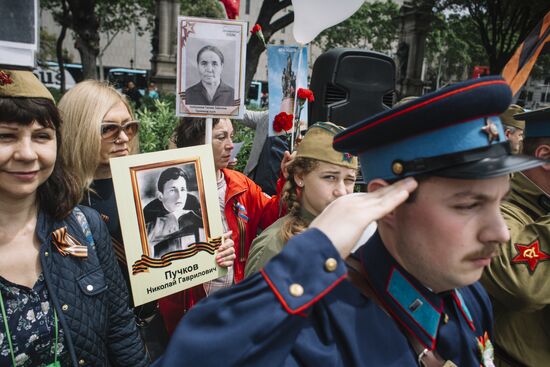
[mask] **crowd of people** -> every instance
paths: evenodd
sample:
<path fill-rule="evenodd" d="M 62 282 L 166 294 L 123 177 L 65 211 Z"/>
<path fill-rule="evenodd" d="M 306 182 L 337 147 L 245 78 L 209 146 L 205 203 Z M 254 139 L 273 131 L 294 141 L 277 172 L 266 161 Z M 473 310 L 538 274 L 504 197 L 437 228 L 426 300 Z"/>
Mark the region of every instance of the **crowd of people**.
<path fill-rule="evenodd" d="M 543 366 L 550 362 L 547 331 L 549 292 L 545 284 L 550 262 L 550 180 L 550 109 L 528 112 L 511 103 L 511 90 L 501 77 L 489 77 L 466 81 L 401 103 L 346 129 L 327 121 L 312 124 L 293 153 L 281 151 L 275 160 L 278 173 L 267 178 L 270 196 L 252 178 L 262 160 L 268 121 L 265 113 L 247 113 L 259 141 L 244 174 L 228 168 L 233 147 L 234 122 L 225 118 L 213 119 L 211 142 L 224 237 L 216 255 L 216 264 L 227 269 L 225 276 L 134 308 L 109 159 L 139 153 L 139 124 L 125 95 L 105 83 L 89 80 L 77 84 L 56 103 L 48 90 L 29 71 L 0 69 L 0 97 L 0 366 L 303 366 Z M 160 257 L 204 236 L 201 207 L 189 188 L 190 178 L 184 168 L 172 167 L 162 171 L 155 183 L 157 197 L 143 208 L 152 257 Z M 202 118 L 182 118 L 171 137 L 176 148 L 205 144 L 205 124 Z M 206 98 L 220 93 L 203 84 L 224 65 L 223 55 L 214 48 L 204 48 L 197 58 Z M 359 165 L 367 192 L 354 192 Z"/>

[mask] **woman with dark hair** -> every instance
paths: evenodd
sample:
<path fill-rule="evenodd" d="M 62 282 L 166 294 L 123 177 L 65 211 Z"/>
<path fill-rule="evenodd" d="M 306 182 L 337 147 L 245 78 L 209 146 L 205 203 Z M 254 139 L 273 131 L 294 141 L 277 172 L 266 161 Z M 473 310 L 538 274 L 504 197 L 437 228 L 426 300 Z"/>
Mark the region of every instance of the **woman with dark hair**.
<path fill-rule="evenodd" d="M 230 119 L 214 119 L 212 131 L 212 147 L 217 180 L 219 202 L 224 232 L 231 231 L 236 257 L 225 276 L 159 300 L 160 309 L 168 331 L 172 333 L 176 326 L 187 310 L 203 298 L 220 289 L 226 288 L 243 280 L 244 276 L 244 270 L 252 241 L 256 236 L 259 230 L 267 227 L 285 213 L 280 203 L 279 197 L 266 195 L 257 184 L 241 173 L 227 168 L 233 146 L 233 127 Z M 183 118 L 176 128 L 174 139 L 177 147 L 183 147 L 204 144 L 205 138 L 205 120 L 198 118 Z M 287 178 L 286 167 L 291 161 L 290 155 L 287 151 L 281 165 L 283 178 Z M 277 191 L 281 192 L 285 180 L 280 178 Z"/>
<path fill-rule="evenodd" d="M 1 308 L 0 335 L 0 366 L 36 366 L 40 365 L 65 366 L 146 366 L 148 362 L 132 313 L 128 307 L 128 294 L 112 249 L 109 232 L 96 211 L 78 205 L 82 192 L 80 182 L 65 166 L 59 152 L 61 144 L 61 119 L 50 93 L 30 71 L 0 70 L 0 237 L 0 304 Z"/>
<path fill-rule="evenodd" d="M 185 103 L 188 105 L 203 105 L 226 106 L 231 106 L 235 104 L 234 89 L 221 81 L 221 76 L 224 64 L 224 55 L 217 47 L 210 45 L 206 45 L 199 50 L 197 54 L 197 67 L 201 81 L 188 88 L 185 92 Z"/>

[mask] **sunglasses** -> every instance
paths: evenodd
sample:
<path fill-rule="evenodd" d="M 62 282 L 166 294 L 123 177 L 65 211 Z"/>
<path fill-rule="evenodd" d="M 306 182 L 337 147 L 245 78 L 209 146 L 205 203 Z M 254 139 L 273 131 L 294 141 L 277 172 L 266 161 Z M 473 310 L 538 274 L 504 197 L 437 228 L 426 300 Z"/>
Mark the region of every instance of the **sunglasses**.
<path fill-rule="evenodd" d="M 125 131 L 124 132 L 130 141 L 137 133 L 139 129 L 139 121 L 130 121 L 122 125 L 115 123 L 107 122 L 101 123 L 101 137 L 105 140 L 109 140 L 113 142 L 119 138 L 121 131 Z"/>

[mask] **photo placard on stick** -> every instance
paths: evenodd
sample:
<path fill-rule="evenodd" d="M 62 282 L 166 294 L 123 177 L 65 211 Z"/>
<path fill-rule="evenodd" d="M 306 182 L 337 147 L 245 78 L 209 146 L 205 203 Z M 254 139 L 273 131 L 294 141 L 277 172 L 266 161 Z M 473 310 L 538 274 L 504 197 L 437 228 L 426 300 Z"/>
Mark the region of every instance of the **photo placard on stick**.
<path fill-rule="evenodd" d="M 216 250 L 221 245 L 223 232 L 211 145 L 202 145 L 185 148 L 114 158 L 110 160 L 115 192 L 134 303 L 137 306 L 211 280 L 226 274 L 226 269 L 218 267 L 215 261 Z"/>
<path fill-rule="evenodd" d="M 204 18 L 178 17 L 177 83 L 176 104 L 176 116 L 214 117 L 242 118 L 244 111 L 244 93 L 247 23 L 243 21 L 207 19 Z"/>
<path fill-rule="evenodd" d="M 270 136 L 283 135 L 290 131 L 283 130 L 278 132 L 274 130 L 274 121 L 276 116 L 282 112 L 293 115 L 298 110 L 295 105 L 296 99 L 296 93 L 299 88 L 307 88 L 308 63 L 307 60 L 307 48 L 296 46 L 280 46 L 270 45 L 268 48 L 268 75 L 269 83 L 268 87 L 269 97 L 269 122 L 270 120 L 268 135 Z M 308 112 L 307 101 L 300 113 L 300 129 L 303 130 L 307 129 Z"/>

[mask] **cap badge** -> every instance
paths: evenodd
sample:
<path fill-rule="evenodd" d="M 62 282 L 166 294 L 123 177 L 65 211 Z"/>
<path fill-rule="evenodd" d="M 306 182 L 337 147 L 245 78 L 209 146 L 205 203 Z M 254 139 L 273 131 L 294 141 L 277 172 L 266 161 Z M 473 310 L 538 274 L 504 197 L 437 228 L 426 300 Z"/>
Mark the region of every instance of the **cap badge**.
<path fill-rule="evenodd" d="M 13 83 L 13 81 L 10 76 L 5 72 L 0 70 L 0 86 L 2 86 Z"/>
<path fill-rule="evenodd" d="M 396 175 L 400 175 L 403 173 L 404 169 L 404 167 L 402 163 L 398 161 L 397 161 L 392 164 L 392 172 Z"/>
<path fill-rule="evenodd" d="M 494 141 L 498 141 L 499 139 L 499 134 L 497 126 L 488 118 L 485 121 L 485 126 L 481 128 L 482 132 L 484 132 L 488 137 L 489 144 L 490 144 Z"/>
<path fill-rule="evenodd" d="M 343 153 L 343 156 L 342 161 L 344 161 L 350 163 L 352 162 L 353 156 L 349 153 L 345 152 L 347 153 Z"/>

